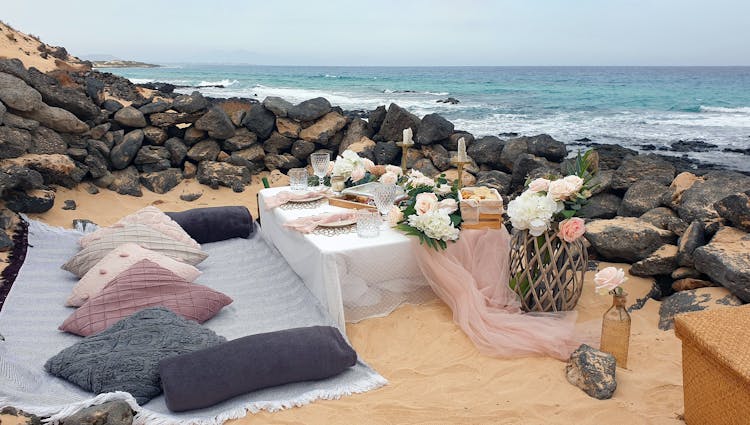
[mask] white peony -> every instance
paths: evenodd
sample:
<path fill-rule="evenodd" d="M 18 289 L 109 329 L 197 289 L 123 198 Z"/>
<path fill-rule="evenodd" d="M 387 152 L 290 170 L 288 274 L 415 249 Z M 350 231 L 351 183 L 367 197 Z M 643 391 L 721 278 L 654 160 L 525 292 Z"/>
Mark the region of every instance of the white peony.
<path fill-rule="evenodd" d="M 454 227 L 449 215 L 439 210 L 434 210 L 422 215 L 411 215 L 408 219 L 408 224 L 413 227 L 423 232 L 427 236 L 431 238 L 446 241 L 453 240 L 457 240 L 459 235 L 459 229 Z"/>
<path fill-rule="evenodd" d="M 561 207 L 560 203 L 555 201 L 550 197 L 538 192 L 527 190 L 508 204 L 507 212 L 511 220 L 512 227 L 523 230 L 528 230 L 534 236 L 538 236 L 548 229 L 554 215 Z"/>
<path fill-rule="evenodd" d="M 347 149 L 339 156 L 337 158 L 333 166 L 332 172 L 334 176 L 341 176 L 347 179 L 351 178 L 353 173 L 356 169 L 357 176 L 362 175 L 362 177 L 353 180 L 359 180 L 364 177 L 364 173 L 359 171 L 364 171 L 365 167 L 365 162 L 354 152 Z"/>
<path fill-rule="evenodd" d="M 397 175 L 397 176 L 401 176 L 403 173 L 403 172 L 402 168 L 394 165 L 386 165 L 385 168 L 386 172 L 391 172 Z"/>

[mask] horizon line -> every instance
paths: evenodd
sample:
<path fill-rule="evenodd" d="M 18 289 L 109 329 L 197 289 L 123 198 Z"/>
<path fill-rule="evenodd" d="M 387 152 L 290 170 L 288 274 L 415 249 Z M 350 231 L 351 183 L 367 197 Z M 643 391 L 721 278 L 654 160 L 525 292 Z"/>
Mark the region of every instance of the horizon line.
<path fill-rule="evenodd" d="M 148 61 L 115 59 L 121 61 L 130 61 L 137 62 L 164 67 L 172 65 L 214 65 L 237 66 L 256 66 L 279 67 L 325 67 L 332 68 L 337 67 L 346 68 L 353 68 L 357 67 L 364 68 L 750 68 L 750 64 L 718 65 L 689 65 L 685 64 L 677 65 L 661 65 L 657 64 L 639 65 L 526 65 L 326 65 L 292 64 L 270 64 L 239 62 L 224 62 L 220 61 L 204 62 L 190 62 L 182 61 L 155 63 Z M 88 60 L 91 62 L 107 62 L 107 60 Z"/>

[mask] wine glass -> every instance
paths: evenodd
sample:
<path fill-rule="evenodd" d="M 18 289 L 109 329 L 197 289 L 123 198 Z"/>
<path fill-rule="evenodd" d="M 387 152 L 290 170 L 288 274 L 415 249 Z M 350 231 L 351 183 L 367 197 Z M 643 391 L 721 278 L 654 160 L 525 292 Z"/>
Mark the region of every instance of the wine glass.
<path fill-rule="evenodd" d="M 378 186 L 375 188 L 373 196 L 374 203 L 382 217 L 383 223 L 387 223 L 387 216 L 397 197 L 400 191 L 400 187 L 394 184 L 388 184 L 378 183 Z"/>
<path fill-rule="evenodd" d="M 313 168 L 314 174 L 318 177 L 319 181 L 318 190 L 322 190 L 324 187 L 324 178 L 327 172 L 329 165 L 330 161 L 330 157 L 329 153 L 319 152 L 317 153 L 312 153 L 310 156 L 310 161 Z"/>

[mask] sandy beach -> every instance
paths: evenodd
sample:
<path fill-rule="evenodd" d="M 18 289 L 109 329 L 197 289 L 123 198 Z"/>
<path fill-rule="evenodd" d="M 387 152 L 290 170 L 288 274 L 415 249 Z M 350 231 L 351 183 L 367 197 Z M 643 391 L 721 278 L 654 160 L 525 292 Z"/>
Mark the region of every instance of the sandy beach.
<path fill-rule="evenodd" d="M 425 305 L 406 305 L 384 318 L 370 319 L 347 326 L 347 333 L 359 356 L 389 380 L 389 384 L 381 389 L 336 400 L 320 400 L 306 406 L 273 413 L 261 412 L 228 423 L 235 424 L 562 424 L 680 424 L 683 410 L 680 343 L 672 331 L 658 330 L 659 303 L 649 299 L 643 308 L 632 313 L 632 332 L 628 370 L 617 369 L 618 387 L 612 399 L 604 401 L 594 400 L 566 381 L 563 362 L 548 358 L 497 359 L 480 355 L 470 341 L 452 321 L 451 312 L 442 302 L 436 300 Z M 88 219 L 102 225 L 112 224 L 121 217 L 148 205 L 155 205 L 166 211 L 218 205 L 244 205 L 257 212 L 256 194 L 260 187 L 260 176 L 255 176 L 253 185 L 239 195 L 226 188 L 214 190 L 188 179 L 163 196 L 145 190 L 140 198 L 119 195 L 107 189 L 91 196 L 82 185 L 75 189 L 58 188 L 55 205 L 49 212 L 31 216 L 53 225 L 70 228 L 73 219 Z M 593 289 L 593 273 L 588 273 L 583 295 L 578 305 L 579 322 L 595 326 L 611 303 L 611 297 L 597 295 Z M 631 276 L 626 284 L 630 302 L 647 294 L 652 280 Z M 180 194 L 204 192 L 194 203 L 179 200 Z M 75 200 L 78 208 L 72 211 L 61 210 L 65 199 Z M 270 178 L 273 185 L 284 185 L 284 177 L 274 173 Z"/>

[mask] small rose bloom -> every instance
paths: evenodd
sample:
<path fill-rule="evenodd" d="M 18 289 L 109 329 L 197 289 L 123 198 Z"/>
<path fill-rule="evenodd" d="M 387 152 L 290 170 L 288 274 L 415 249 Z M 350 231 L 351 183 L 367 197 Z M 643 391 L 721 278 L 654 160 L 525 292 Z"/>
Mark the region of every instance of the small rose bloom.
<path fill-rule="evenodd" d="M 620 268 L 611 267 L 607 267 L 597 272 L 594 278 L 597 293 L 601 294 L 605 294 L 615 289 L 624 283 L 627 279 L 625 276 L 624 270 Z"/>
<path fill-rule="evenodd" d="M 559 233 L 561 238 L 567 242 L 572 243 L 583 235 L 586 231 L 584 221 L 583 219 L 576 217 L 564 220 L 559 223 Z"/>
<path fill-rule="evenodd" d="M 572 186 L 574 190 L 573 193 L 576 193 L 582 189 L 584 183 L 583 179 L 575 175 L 570 175 L 563 178 L 563 180 L 567 182 Z"/>
<path fill-rule="evenodd" d="M 398 180 L 398 176 L 394 173 L 390 172 L 386 172 L 380 177 L 379 182 L 385 184 L 395 184 Z"/>
<path fill-rule="evenodd" d="M 397 175 L 397 176 L 401 176 L 403 171 L 402 168 L 394 165 L 386 165 L 385 168 L 386 172 L 391 172 Z"/>
<path fill-rule="evenodd" d="M 550 184 L 550 180 L 542 178 L 538 178 L 534 180 L 529 184 L 529 189 L 533 192 L 546 192 L 548 189 Z"/>
<path fill-rule="evenodd" d="M 426 193 L 421 193 L 416 196 L 415 205 L 416 214 L 420 216 L 437 209 L 438 201 L 436 194 L 429 192 L 424 192 Z"/>
<path fill-rule="evenodd" d="M 381 176 L 386 173 L 386 171 L 385 166 L 381 165 L 376 165 L 367 170 L 371 173 L 376 176 Z"/>
<path fill-rule="evenodd" d="M 389 211 L 387 215 L 387 221 L 391 227 L 396 226 L 399 222 L 403 220 L 404 216 L 400 208 L 395 205 L 393 205 Z"/>
<path fill-rule="evenodd" d="M 373 161 L 367 158 L 363 158 L 362 161 L 364 165 L 365 170 L 367 171 L 371 171 L 372 168 L 376 166 L 375 165 Z"/>
<path fill-rule="evenodd" d="M 446 198 L 438 202 L 437 206 L 440 211 L 449 215 L 458 210 L 458 204 L 455 199 L 450 198 Z"/>
<path fill-rule="evenodd" d="M 353 182 L 357 182 L 365 177 L 366 172 L 365 168 L 361 166 L 357 166 L 352 170 L 351 175 L 351 179 Z"/>
<path fill-rule="evenodd" d="M 547 193 L 554 201 L 561 201 L 569 199 L 570 196 L 576 192 L 575 188 L 573 184 L 563 179 L 550 181 Z"/>

